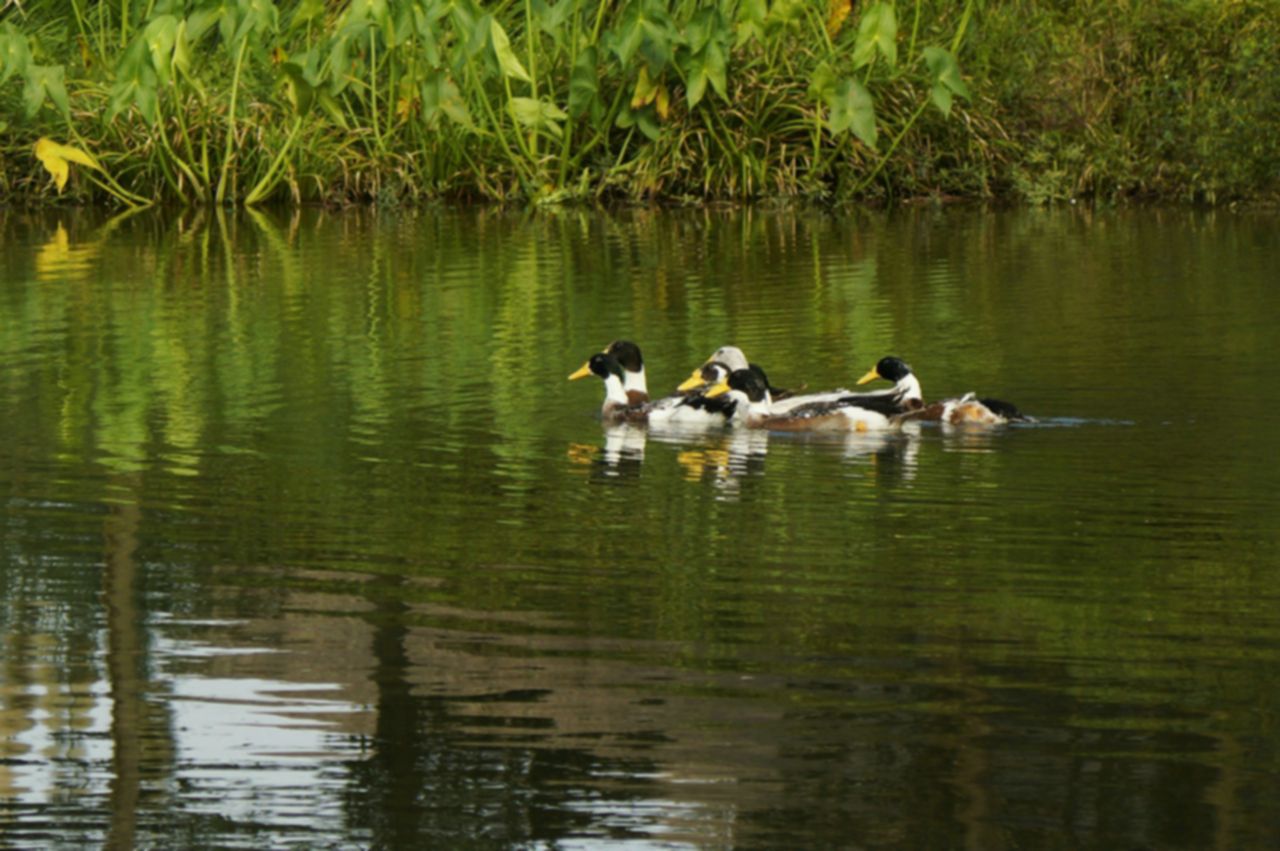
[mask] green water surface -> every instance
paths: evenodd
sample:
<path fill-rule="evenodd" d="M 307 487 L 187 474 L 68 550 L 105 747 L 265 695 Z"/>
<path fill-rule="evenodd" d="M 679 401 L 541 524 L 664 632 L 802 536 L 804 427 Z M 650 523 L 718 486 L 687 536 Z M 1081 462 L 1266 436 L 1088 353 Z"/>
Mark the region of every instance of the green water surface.
<path fill-rule="evenodd" d="M 1242 848 L 1280 845 L 1280 220 L 1233 212 L 921 211 L 846 216 L 769 211 L 157 213 L 110 220 L 88 214 L 0 212 L 0 842 L 15 847 L 971 847 Z M 908 359 L 931 399 L 972 390 L 1014 401 L 1040 422 L 1001 429 L 820 437 L 746 432 L 671 435 L 602 428 L 600 382 L 565 380 L 589 355 L 620 336 L 643 346 L 651 391 L 668 392 L 719 345 L 738 344 L 780 385 L 818 390 L 853 382 L 884 354 Z"/>

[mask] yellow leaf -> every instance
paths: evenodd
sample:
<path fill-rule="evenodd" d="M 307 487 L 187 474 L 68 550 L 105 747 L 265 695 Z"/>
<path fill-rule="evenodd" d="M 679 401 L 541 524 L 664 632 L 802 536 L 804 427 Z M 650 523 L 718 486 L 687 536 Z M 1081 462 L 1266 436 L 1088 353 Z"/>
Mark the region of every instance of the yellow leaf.
<path fill-rule="evenodd" d="M 75 162 L 102 171 L 101 167 L 93 156 L 75 147 L 61 144 L 42 136 L 35 144 L 35 155 L 53 177 L 59 192 L 63 190 L 69 174 L 69 162 Z"/>
<path fill-rule="evenodd" d="M 53 176 L 59 193 L 61 193 L 68 178 L 69 166 L 65 159 L 50 154 L 43 154 L 37 149 L 37 156 L 43 164 L 48 172 Z"/>
<path fill-rule="evenodd" d="M 669 94 L 665 84 L 660 84 L 657 90 L 656 101 L 656 110 L 660 119 L 665 121 L 668 117 L 669 113 Z"/>
<path fill-rule="evenodd" d="M 829 10 L 827 22 L 828 35 L 834 38 L 851 12 L 852 0 L 829 0 Z"/>
<path fill-rule="evenodd" d="M 647 66 L 641 65 L 632 99 L 630 105 L 632 109 L 638 109 L 654 101 L 657 96 L 657 87 L 651 80 L 647 71 Z"/>

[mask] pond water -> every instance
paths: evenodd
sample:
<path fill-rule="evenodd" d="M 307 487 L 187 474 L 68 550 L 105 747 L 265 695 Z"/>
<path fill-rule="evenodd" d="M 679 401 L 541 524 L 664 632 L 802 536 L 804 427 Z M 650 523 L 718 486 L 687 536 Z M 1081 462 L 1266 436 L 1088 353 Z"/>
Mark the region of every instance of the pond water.
<path fill-rule="evenodd" d="M 0 842 L 16 847 L 976 847 L 1244 848 L 1280 845 L 1280 223 L 1264 213 L 918 210 L 846 216 L 780 211 L 180 213 L 105 219 L 78 212 L 0 212 Z M 853 382 L 884 354 L 910 361 L 929 399 L 974 390 L 1014 401 L 1040 422 L 997 429 L 816 437 L 748 432 L 673 435 L 601 427 L 601 382 L 565 380 L 588 356 L 619 336 L 643 346 L 651 390 L 667 392 L 721 344 L 738 344 L 781 385 L 823 389 Z"/>

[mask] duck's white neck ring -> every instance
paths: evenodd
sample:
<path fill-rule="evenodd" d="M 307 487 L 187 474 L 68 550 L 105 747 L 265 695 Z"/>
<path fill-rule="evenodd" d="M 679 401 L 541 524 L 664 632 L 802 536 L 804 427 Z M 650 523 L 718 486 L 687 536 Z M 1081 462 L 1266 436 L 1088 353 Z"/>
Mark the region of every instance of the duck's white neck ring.
<path fill-rule="evenodd" d="M 639 370 L 634 372 L 628 371 L 624 372 L 625 378 L 623 386 L 625 391 L 634 391 L 648 395 L 646 377 L 643 365 Z"/>

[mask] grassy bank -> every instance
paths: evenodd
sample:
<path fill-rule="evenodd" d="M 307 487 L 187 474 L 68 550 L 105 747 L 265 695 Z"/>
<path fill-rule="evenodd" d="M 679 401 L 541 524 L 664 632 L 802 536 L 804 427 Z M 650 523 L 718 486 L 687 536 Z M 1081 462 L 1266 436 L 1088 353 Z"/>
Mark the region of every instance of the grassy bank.
<path fill-rule="evenodd" d="M 472 0 L 119 0 L 112 2 L 25 0 L 0 12 L 0 195 L 15 202 L 86 201 L 119 203 L 414 202 L 440 198 L 534 201 L 798 198 L 823 202 L 955 197 L 1030 201 L 1149 198 L 1218 203 L 1280 195 L 1280 0 L 1253 2 L 991 2 L 810 2 L 806 0 L 645 0 L 476 3 Z M 61 192 L 46 167 L 70 172 Z"/>

